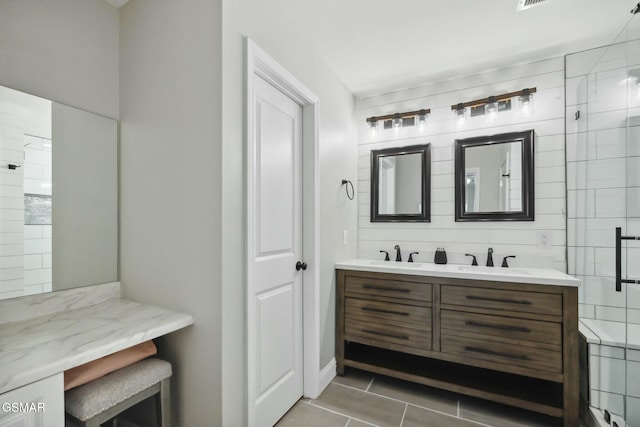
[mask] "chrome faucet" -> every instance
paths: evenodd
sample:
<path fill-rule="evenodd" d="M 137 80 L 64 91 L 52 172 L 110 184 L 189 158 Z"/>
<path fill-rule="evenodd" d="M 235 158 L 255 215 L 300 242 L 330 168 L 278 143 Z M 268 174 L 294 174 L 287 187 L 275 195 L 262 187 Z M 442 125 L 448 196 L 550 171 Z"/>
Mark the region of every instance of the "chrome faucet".
<path fill-rule="evenodd" d="M 486 266 L 488 266 L 493 267 L 494 265 L 492 256 L 493 252 L 493 249 L 490 247 L 488 250 Z"/>
<path fill-rule="evenodd" d="M 394 248 L 396 251 L 396 262 L 400 262 L 402 261 L 401 256 L 401 252 L 400 247 L 399 245 L 395 245 Z"/>

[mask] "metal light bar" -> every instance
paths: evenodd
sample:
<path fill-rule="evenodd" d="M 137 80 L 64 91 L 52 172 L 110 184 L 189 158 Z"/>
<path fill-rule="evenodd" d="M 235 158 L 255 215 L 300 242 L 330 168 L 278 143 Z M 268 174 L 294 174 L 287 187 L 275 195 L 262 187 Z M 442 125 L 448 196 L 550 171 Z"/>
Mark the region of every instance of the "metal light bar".
<path fill-rule="evenodd" d="M 366 118 L 366 122 L 370 123 L 376 121 L 383 121 L 395 119 L 399 114 L 399 118 L 409 118 L 424 114 L 430 114 L 432 110 L 428 109 L 423 109 L 421 110 L 413 111 L 401 113 L 395 113 L 386 115 L 378 116 L 374 116 Z"/>
<path fill-rule="evenodd" d="M 525 89 L 500 95 L 492 96 L 480 99 L 462 103 L 455 104 L 451 106 L 451 110 L 456 110 L 467 107 L 472 107 L 487 104 L 493 98 L 494 102 L 498 102 L 513 98 L 513 97 L 522 96 L 527 90 L 529 94 L 538 92 L 535 87 L 533 88 Z"/>

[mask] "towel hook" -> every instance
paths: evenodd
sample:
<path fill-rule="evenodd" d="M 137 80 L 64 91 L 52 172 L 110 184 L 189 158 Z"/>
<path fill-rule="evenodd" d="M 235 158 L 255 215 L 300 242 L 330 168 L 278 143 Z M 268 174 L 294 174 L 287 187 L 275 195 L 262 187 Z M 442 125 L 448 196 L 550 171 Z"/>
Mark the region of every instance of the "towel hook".
<path fill-rule="evenodd" d="M 354 187 L 351 181 L 343 179 L 342 181 L 342 185 L 345 185 L 345 188 L 347 196 L 349 200 L 353 200 L 355 195 L 354 188 Z M 349 185 L 351 189 L 351 196 L 349 193 Z"/>

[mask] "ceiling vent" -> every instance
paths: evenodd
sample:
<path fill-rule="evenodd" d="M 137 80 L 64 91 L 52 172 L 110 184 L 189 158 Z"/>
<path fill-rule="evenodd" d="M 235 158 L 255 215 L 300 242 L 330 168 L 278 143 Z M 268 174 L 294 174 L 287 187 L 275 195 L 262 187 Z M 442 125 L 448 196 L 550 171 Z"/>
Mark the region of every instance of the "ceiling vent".
<path fill-rule="evenodd" d="M 525 10 L 542 5 L 549 2 L 551 0 L 518 0 L 518 2 L 517 11 L 521 11 Z"/>

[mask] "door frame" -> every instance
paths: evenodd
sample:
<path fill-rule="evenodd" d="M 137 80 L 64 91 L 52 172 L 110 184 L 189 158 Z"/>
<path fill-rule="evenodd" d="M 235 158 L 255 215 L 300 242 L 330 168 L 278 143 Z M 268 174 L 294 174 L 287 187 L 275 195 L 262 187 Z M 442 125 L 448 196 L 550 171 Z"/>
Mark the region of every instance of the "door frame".
<path fill-rule="evenodd" d="M 254 108 L 253 99 L 254 95 L 253 82 L 254 74 L 260 77 L 302 106 L 302 201 L 302 208 L 303 258 L 309 267 L 303 274 L 302 304 L 303 318 L 303 393 L 305 397 L 316 398 L 320 393 L 320 319 L 319 307 L 320 293 L 320 280 L 319 171 L 318 97 L 248 37 L 245 37 L 246 66 L 245 75 L 246 90 L 245 95 L 246 182 L 247 224 L 246 257 L 247 274 L 246 293 L 245 340 L 247 352 L 247 400 L 248 426 L 254 426 L 255 376 L 255 345 L 249 339 L 253 334 L 253 322 L 256 314 L 249 309 L 254 275 L 251 259 L 255 241 L 253 222 L 255 207 L 252 202 L 256 190 L 253 185 L 255 174 Z"/>

